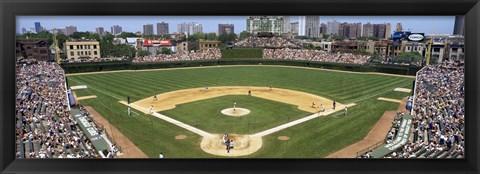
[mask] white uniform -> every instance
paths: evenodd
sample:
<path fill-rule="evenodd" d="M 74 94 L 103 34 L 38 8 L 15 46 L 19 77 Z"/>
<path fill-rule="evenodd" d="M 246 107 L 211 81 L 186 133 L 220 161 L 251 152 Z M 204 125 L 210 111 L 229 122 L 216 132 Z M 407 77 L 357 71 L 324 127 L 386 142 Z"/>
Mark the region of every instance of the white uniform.
<path fill-rule="evenodd" d="M 150 114 L 153 114 L 153 107 L 154 106 L 150 107 Z"/>
<path fill-rule="evenodd" d="M 131 113 L 131 108 L 129 106 L 128 110 L 128 114 L 130 117 Z"/>

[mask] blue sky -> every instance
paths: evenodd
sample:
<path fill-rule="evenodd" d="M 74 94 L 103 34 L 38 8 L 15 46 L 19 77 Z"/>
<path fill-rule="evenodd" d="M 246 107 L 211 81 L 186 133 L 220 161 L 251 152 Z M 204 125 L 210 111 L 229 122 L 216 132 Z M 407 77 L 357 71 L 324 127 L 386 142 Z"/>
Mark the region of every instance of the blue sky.
<path fill-rule="evenodd" d="M 143 24 L 154 24 L 154 32 L 156 32 L 156 23 L 165 22 L 169 23 L 169 31 L 172 33 L 177 31 L 177 24 L 185 22 L 196 22 L 202 24 L 204 32 L 217 32 L 219 23 L 230 23 L 235 25 L 235 33 L 238 33 L 246 29 L 246 16 L 17 16 L 16 32 L 20 33 L 22 28 L 30 29 L 34 27 L 34 22 L 40 22 L 42 26 L 48 29 L 57 28 L 65 28 L 65 26 L 73 25 L 76 26 L 78 31 L 95 31 L 95 27 L 104 27 L 104 31 L 110 31 L 110 27 L 114 25 L 122 25 L 123 31 L 132 32 L 143 31 Z M 413 32 L 417 32 L 429 34 L 452 34 L 454 23 L 454 16 L 320 16 L 320 23 L 326 23 L 334 19 L 340 22 L 360 22 L 364 24 L 368 22 L 373 23 L 390 23 L 392 26 L 393 31 L 397 23 L 402 23 L 404 31 L 409 29 Z M 298 16 L 291 16 L 291 22 L 298 22 Z"/>

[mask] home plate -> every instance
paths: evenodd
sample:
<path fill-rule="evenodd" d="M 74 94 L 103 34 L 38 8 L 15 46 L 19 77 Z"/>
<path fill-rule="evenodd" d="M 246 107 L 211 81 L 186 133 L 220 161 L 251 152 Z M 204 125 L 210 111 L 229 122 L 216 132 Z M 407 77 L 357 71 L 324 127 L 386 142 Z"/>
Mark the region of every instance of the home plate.
<path fill-rule="evenodd" d="M 411 89 L 403 88 L 395 88 L 394 91 L 402 92 L 409 93 L 411 92 Z"/>

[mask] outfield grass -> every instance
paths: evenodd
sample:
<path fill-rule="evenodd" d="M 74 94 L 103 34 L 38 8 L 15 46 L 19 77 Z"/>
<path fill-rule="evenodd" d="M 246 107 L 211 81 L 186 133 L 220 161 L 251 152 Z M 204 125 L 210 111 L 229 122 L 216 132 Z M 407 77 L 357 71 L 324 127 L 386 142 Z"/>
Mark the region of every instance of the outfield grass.
<path fill-rule="evenodd" d="M 127 96 L 131 97 L 132 101 L 136 101 L 158 93 L 184 89 L 208 86 L 271 86 L 307 92 L 318 95 L 346 104 L 354 102 L 358 105 L 349 109 L 349 115 L 345 117 L 337 114 L 318 118 L 264 137 L 262 149 L 255 153 L 245 157 L 322 157 L 341 149 L 363 138 L 385 110 L 395 110 L 399 103 L 379 101 L 375 98 L 391 95 L 395 97 L 405 97 L 408 93 L 390 93 L 397 87 L 410 87 L 414 79 L 410 78 L 376 75 L 371 75 L 293 68 L 275 67 L 260 67 L 250 66 L 248 67 L 220 67 L 196 69 L 185 69 L 162 71 L 126 72 L 72 76 L 68 77 L 69 86 L 81 84 L 86 84 L 88 89 L 78 91 L 77 96 L 95 95 L 99 98 L 79 101 L 83 105 L 91 105 L 150 157 L 155 158 L 161 150 L 169 158 L 212 157 L 217 157 L 204 152 L 199 147 L 201 137 L 184 129 L 152 116 L 142 114 L 137 111 L 138 115 L 131 117 L 125 117 L 127 107 L 117 102 L 121 100 L 125 101 Z M 285 135 L 291 138 L 287 141 L 280 141 L 275 138 L 281 135 Z M 174 136 L 184 134 L 189 137 L 184 140 L 175 140 Z"/>
<path fill-rule="evenodd" d="M 276 126 L 310 115 L 311 113 L 299 110 L 297 106 L 251 96 L 228 95 L 225 96 L 188 103 L 179 105 L 175 108 L 170 110 L 160 112 L 160 113 L 211 133 L 222 134 L 225 132 L 239 134 L 250 134 L 257 133 Z M 249 109 L 251 112 L 247 115 L 240 117 L 227 116 L 222 114 L 221 110 L 232 107 L 234 101 L 236 101 L 237 107 Z"/>

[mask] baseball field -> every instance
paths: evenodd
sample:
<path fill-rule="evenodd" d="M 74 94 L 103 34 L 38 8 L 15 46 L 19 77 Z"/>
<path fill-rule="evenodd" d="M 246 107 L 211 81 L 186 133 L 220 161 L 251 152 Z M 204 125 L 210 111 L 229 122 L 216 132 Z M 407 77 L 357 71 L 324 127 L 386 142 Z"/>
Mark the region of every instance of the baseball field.
<path fill-rule="evenodd" d="M 410 93 L 393 91 L 397 88 L 411 88 L 413 77 L 372 73 L 356 73 L 297 67 L 273 66 L 257 66 L 214 66 L 208 67 L 129 71 L 120 71 L 74 74 L 67 74 L 68 86 L 86 85 L 87 89 L 74 90 L 78 101 L 82 106 L 90 106 L 126 138 L 113 138 L 118 145 L 127 139 L 134 145 L 120 147 L 127 152 L 132 148 L 139 148 L 147 157 L 156 158 L 161 151 L 167 158 L 220 158 L 229 157 L 252 158 L 321 158 L 338 151 L 364 138 L 386 111 L 396 110 L 400 103 L 377 99 L 380 97 L 397 100 L 404 98 Z M 228 154 L 220 140 L 225 132 L 235 141 L 235 147 Z M 126 103 L 129 96 L 132 103 Z M 333 101 L 337 102 L 334 110 Z M 128 107 L 132 108 L 129 116 Z"/>

